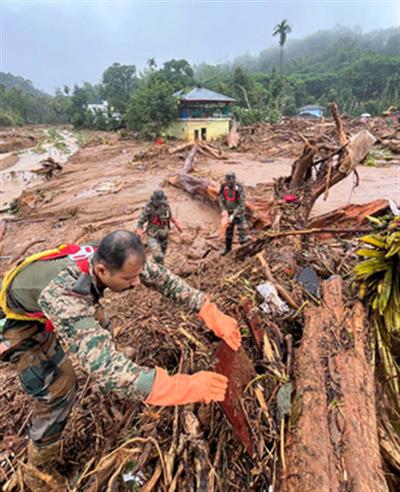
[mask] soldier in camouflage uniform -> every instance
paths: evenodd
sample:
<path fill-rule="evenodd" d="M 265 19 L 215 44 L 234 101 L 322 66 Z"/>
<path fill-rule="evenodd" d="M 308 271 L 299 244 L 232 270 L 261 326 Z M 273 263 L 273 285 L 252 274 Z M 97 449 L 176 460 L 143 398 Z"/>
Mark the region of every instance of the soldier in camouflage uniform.
<path fill-rule="evenodd" d="M 232 248 L 234 229 L 237 224 L 238 227 L 240 244 L 244 244 L 247 240 L 246 233 L 245 202 L 245 194 L 242 186 L 236 182 L 236 177 L 233 172 L 225 174 L 225 181 L 221 183 L 220 190 L 218 195 L 220 207 L 221 207 L 223 220 L 228 220 L 228 227 L 226 228 L 225 245 L 225 249 L 222 253 L 222 257 L 230 252 Z"/>
<path fill-rule="evenodd" d="M 161 190 L 156 190 L 151 197 L 149 201 L 144 208 L 139 218 L 136 230 L 137 234 L 142 237 L 144 232 L 143 227 L 147 222 L 147 231 L 149 245 L 152 251 L 153 260 L 159 264 L 163 264 L 168 245 L 168 239 L 171 223 L 174 223 L 177 228 L 181 232 L 180 226 L 176 219 L 173 215 L 165 193 Z"/>
<path fill-rule="evenodd" d="M 76 253 L 32 257 L 5 276 L 0 294 L 1 307 L 6 316 L 0 336 L 0 360 L 11 363 L 18 373 L 22 388 L 32 399 L 32 418 L 29 430 L 28 463 L 52 475 L 60 485 L 60 490 L 65 490 L 65 482 L 54 467 L 63 431 L 77 392 L 77 380 L 68 354 L 75 357 L 83 368 L 93 376 L 92 381 L 105 391 L 113 391 L 123 398 L 136 398 L 155 405 L 172 405 L 203 401 L 223 401 L 227 384 L 226 378 L 220 374 L 204 371 L 191 375 L 178 374 L 170 377 L 164 369 L 140 367 L 115 349 L 111 334 L 98 323 L 102 317 L 98 315 L 99 301 L 106 287 L 117 293 L 144 284 L 174 301 L 184 304 L 189 311 L 196 313 L 206 326 L 236 351 L 240 345 L 240 334 L 236 320 L 222 313 L 209 299 L 207 295 L 191 287 L 164 267 L 145 258 L 144 249 L 137 235 L 127 231 L 116 231 L 105 236 L 98 248 L 73 246 Z M 32 491 L 46 490 L 46 485 L 33 475 L 26 475 L 25 480 Z"/>

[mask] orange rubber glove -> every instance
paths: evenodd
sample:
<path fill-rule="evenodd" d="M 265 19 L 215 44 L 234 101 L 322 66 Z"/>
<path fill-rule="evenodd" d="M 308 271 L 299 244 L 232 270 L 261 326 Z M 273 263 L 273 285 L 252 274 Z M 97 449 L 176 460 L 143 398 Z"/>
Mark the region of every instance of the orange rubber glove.
<path fill-rule="evenodd" d="M 219 233 L 219 237 L 221 241 L 225 241 L 225 237 L 226 231 L 228 227 L 229 223 L 229 218 L 228 213 L 225 209 L 221 214 L 221 219 Z"/>
<path fill-rule="evenodd" d="M 145 403 L 162 406 L 167 406 L 200 402 L 209 403 L 212 401 L 224 401 L 228 383 L 228 379 L 224 376 L 215 372 L 201 371 L 192 375 L 178 374 L 170 377 L 164 369 L 156 367 L 156 375 L 151 392 L 145 401 Z"/>
<path fill-rule="evenodd" d="M 241 342 L 241 336 L 237 321 L 233 318 L 221 312 L 214 303 L 212 303 L 207 300 L 200 310 L 199 315 L 200 319 L 202 319 L 208 328 L 217 336 L 225 341 L 230 348 L 236 351 L 240 348 Z"/>
<path fill-rule="evenodd" d="M 181 226 L 181 225 L 176 217 L 172 217 L 171 220 L 174 224 L 178 231 L 181 233 L 183 232 L 183 230 Z"/>

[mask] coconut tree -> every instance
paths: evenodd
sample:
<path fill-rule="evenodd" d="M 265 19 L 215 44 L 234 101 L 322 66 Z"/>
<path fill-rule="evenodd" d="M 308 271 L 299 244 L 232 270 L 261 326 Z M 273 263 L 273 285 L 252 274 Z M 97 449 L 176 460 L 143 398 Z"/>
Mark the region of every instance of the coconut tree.
<path fill-rule="evenodd" d="M 283 64 L 283 49 L 286 42 L 288 33 L 290 33 L 292 30 L 291 26 L 288 23 L 287 19 L 284 19 L 274 27 L 273 36 L 279 35 L 280 55 L 280 64 L 281 70 L 282 72 Z"/>
<path fill-rule="evenodd" d="M 152 57 L 147 60 L 147 64 L 150 70 L 152 71 L 156 69 L 157 68 L 157 64 L 155 59 L 156 58 Z"/>

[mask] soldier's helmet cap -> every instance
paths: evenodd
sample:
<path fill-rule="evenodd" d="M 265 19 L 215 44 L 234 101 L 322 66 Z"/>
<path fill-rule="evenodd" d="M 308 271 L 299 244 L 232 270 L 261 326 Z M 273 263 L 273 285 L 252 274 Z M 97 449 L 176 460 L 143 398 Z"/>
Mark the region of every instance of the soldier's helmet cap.
<path fill-rule="evenodd" d="M 230 172 L 225 174 L 225 180 L 228 181 L 234 181 L 236 180 L 236 176 L 234 172 Z"/>
<path fill-rule="evenodd" d="M 166 199 L 166 197 L 165 193 L 161 190 L 157 190 L 153 192 L 151 199 L 152 201 L 156 201 L 158 202 L 162 201 Z"/>

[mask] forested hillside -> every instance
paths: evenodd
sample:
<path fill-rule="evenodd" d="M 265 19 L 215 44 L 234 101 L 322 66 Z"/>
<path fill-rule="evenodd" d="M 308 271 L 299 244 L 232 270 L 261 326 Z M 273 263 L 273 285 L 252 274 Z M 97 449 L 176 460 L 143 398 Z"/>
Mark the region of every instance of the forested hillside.
<path fill-rule="evenodd" d="M 149 59 L 146 68 L 141 72 L 137 71 L 136 65 L 122 65 L 116 62 L 106 69 L 99 84 L 86 83 L 56 90 L 56 96 L 49 96 L 34 88 L 31 82 L 11 74 L 0 73 L 0 124 L 4 126 L 32 123 L 71 123 L 78 127 L 113 129 L 121 125 L 125 125 L 145 136 L 157 134 L 176 117 L 176 102 L 171 93 L 179 89 L 190 88 L 197 84 L 233 97 L 237 100 L 234 115 L 244 124 L 265 120 L 275 121 L 282 115 L 294 115 L 301 106 L 315 102 L 326 107 L 329 101 L 335 100 L 341 110 L 353 116 L 366 112 L 376 115 L 392 105 L 396 105 L 399 97 L 398 88 L 399 72 L 398 33 L 395 28 L 363 34 L 357 30 L 339 27 L 326 31 L 320 31 L 302 39 L 291 39 L 297 29 L 285 20 L 283 30 L 275 32 L 279 37 L 276 47 L 266 49 L 255 55 L 245 54 L 226 64 L 212 65 L 204 63 L 192 67 L 186 60 L 168 60 L 159 69 L 155 58 Z M 110 106 L 109 114 L 94 115 L 86 109 L 88 104 L 100 102 L 106 99 Z M 113 115 L 115 111 L 119 113 L 118 122 Z M 266 33 L 266 42 L 272 33 Z"/>
<path fill-rule="evenodd" d="M 0 85 L 3 85 L 7 89 L 15 88 L 27 93 L 37 96 L 41 96 L 45 95 L 45 93 L 35 88 L 30 80 L 25 79 L 20 76 L 16 76 L 10 73 L 0 72 Z"/>
<path fill-rule="evenodd" d="M 283 64 L 280 68 L 280 47 L 264 50 L 258 55 L 244 55 L 237 58 L 231 64 L 215 66 L 204 64 L 197 66 L 195 71 L 196 77 L 200 82 L 207 83 L 211 88 L 224 92 L 231 90 L 244 107 L 244 95 L 240 85 L 246 89 L 252 108 L 274 110 L 288 114 L 294 114 L 300 106 L 312 103 L 318 103 L 325 107 L 330 100 L 336 100 L 341 110 L 356 116 L 366 111 L 376 115 L 398 101 L 399 71 L 398 32 L 395 28 L 362 34 L 356 30 L 341 27 L 326 31 L 320 31 L 301 40 L 290 40 L 289 36 L 284 49 Z"/>

